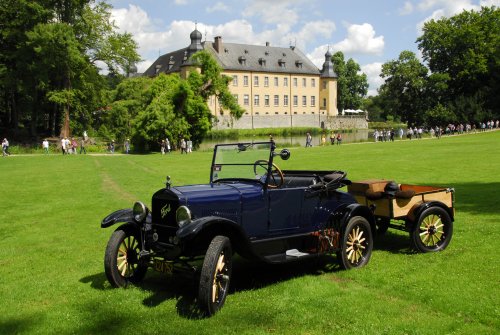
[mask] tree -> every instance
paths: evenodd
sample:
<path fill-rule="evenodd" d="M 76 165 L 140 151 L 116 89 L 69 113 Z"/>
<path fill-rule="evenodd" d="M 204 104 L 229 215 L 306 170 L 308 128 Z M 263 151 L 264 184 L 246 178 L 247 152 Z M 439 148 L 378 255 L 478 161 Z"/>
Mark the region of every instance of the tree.
<path fill-rule="evenodd" d="M 101 108 L 106 102 L 104 92 L 106 82 L 99 72 L 98 61 L 107 65 L 108 70 L 126 72 L 130 64 L 139 60 L 136 45 L 129 34 L 118 34 L 110 19 L 110 6 L 100 2 L 96 4 L 91 0 L 6 0 L 0 4 L 0 19 L 3 23 L 0 29 L 2 52 L 0 56 L 0 85 L 4 94 L 0 99 L 0 125 L 14 129 L 23 128 L 29 129 L 31 135 L 36 136 L 39 130 L 45 133 L 56 134 L 64 121 L 73 126 L 75 130 L 80 131 L 92 123 L 92 112 Z"/>
<path fill-rule="evenodd" d="M 368 83 L 366 74 L 362 73 L 359 64 L 352 59 L 349 59 L 346 63 L 344 60 L 344 56 L 342 52 L 338 51 L 332 57 L 332 63 L 333 61 L 335 71 L 338 77 L 337 82 L 337 88 L 338 94 L 337 103 L 339 111 L 346 109 L 356 109 L 360 108 L 368 91 Z"/>
<path fill-rule="evenodd" d="M 427 109 L 425 94 L 427 79 L 428 69 L 419 61 L 414 53 L 410 51 L 402 51 L 397 59 L 388 62 L 382 65 L 381 77 L 385 79 L 385 83 L 379 88 L 379 93 L 385 102 L 385 107 L 387 115 L 400 116 L 401 120 L 406 121 L 410 124 L 422 123 L 424 120 L 423 114 Z"/>
<path fill-rule="evenodd" d="M 205 134 L 212 128 L 212 115 L 207 103 L 210 96 L 216 96 L 219 100 L 222 108 L 229 111 L 232 116 L 238 118 L 243 114 L 243 110 L 238 104 L 228 88 L 230 78 L 221 74 L 221 69 L 211 55 L 203 50 L 193 55 L 190 60 L 193 66 L 199 67 L 200 71 L 191 71 L 187 79 L 183 80 L 177 73 L 168 75 L 162 74 L 152 80 L 151 85 L 143 93 L 143 97 L 133 101 L 141 101 L 141 110 L 133 122 L 133 141 L 140 149 L 147 150 L 156 146 L 160 140 L 167 137 L 175 143 L 183 137 L 192 141 L 195 147 L 200 144 Z M 118 86 L 119 91 L 125 89 L 127 80 Z M 116 105 L 118 101 L 114 101 L 112 105 Z"/>
<path fill-rule="evenodd" d="M 498 94 L 500 87 L 500 9 L 496 7 L 482 7 L 480 11 L 465 11 L 452 17 L 426 22 L 423 28 L 423 34 L 417 40 L 418 46 L 432 73 L 446 75 L 448 76 L 448 94 L 450 103 L 459 99 L 476 101 L 472 104 L 477 104 L 479 96 L 484 99 L 482 103 L 485 108 L 490 111 L 490 115 L 500 116 L 500 99 Z M 474 118 L 473 114 L 464 114 L 463 118 Z"/>

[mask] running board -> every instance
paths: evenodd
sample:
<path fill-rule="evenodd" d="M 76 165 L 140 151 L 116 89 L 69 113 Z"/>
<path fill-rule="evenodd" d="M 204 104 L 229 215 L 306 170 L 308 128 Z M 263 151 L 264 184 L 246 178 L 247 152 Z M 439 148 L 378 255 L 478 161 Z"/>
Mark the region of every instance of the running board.
<path fill-rule="evenodd" d="M 284 252 L 286 253 L 266 256 L 264 258 L 267 262 L 274 263 L 282 263 L 297 260 L 297 259 L 306 258 L 312 256 L 316 256 L 316 254 L 313 254 L 302 252 L 296 249 L 291 249 Z"/>

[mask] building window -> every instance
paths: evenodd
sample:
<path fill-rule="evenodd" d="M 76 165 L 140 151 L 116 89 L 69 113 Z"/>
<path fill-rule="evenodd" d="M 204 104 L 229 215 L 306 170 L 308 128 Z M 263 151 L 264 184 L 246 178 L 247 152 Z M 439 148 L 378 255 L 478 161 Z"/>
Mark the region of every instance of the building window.
<path fill-rule="evenodd" d="M 304 94 L 304 96 L 302 96 L 302 106 L 305 106 L 303 107 L 307 106 L 307 98 Z"/>
<path fill-rule="evenodd" d="M 249 95 L 247 94 L 245 94 L 243 100 L 244 100 L 243 102 L 245 106 L 248 106 L 249 104 Z"/>
<path fill-rule="evenodd" d="M 259 106 L 259 104 L 260 96 L 258 95 L 254 95 L 254 106 Z"/>
<path fill-rule="evenodd" d="M 315 96 L 311 96 L 311 106 L 314 107 L 315 105 L 315 99 L 316 97 Z"/>
<path fill-rule="evenodd" d="M 298 79 L 297 78 L 293 78 L 293 86 L 296 87 L 298 86 Z"/>
<path fill-rule="evenodd" d="M 244 86 L 248 86 L 249 77 L 246 75 L 243 77 L 243 84 Z"/>
<path fill-rule="evenodd" d="M 254 86 L 257 87 L 259 86 L 259 78 L 258 76 L 254 76 Z"/>
<path fill-rule="evenodd" d="M 293 97 L 293 106 L 298 106 L 298 97 L 299 96 L 295 95 Z"/>
<path fill-rule="evenodd" d="M 324 98 L 323 101 L 323 107 L 325 107 L 326 109 L 327 103 L 326 98 Z"/>
<path fill-rule="evenodd" d="M 270 97 L 269 95 L 265 95 L 265 100 L 264 102 L 265 106 L 269 107 L 270 103 Z"/>
<path fill-rule="evenodd" d="M 327 81 L 323 81 L 323 89 L 326 89 L 327 87 Z"/>
<path fill-rule="evenodd" d="M 233 75 L 232 78 L 233 78 L 232 81 L 233 86 L 238 86 L 238 77 L 237 75 Z"/>
<path fill-rule="evenodd" d="M 274 77 L 274 86 L 277 87 L 279 86 L 279 82 L 278 77 Z"/>
<path fill-rule="evenodd" d="M 315 83 L 315 79 L 313 77 L 311 80 L 311 87 L 316 87 Z"/>
<path fill-rule="evenodd" d="M 269 86 L 269 77 L 265 76 L 264 79 L 264 86 L 267 87 Z"/>
<path fill-rule="evenodd" d="M 283 85 L 286 87 L 288 87 L 288 77 L 284 77 Z"/>
<path fill-rule="evenodd" d="M 279 106 L 279 95 L 274 95 L 274 106 Z"/>
<path fill-rule="evenodd" d="M 306 80 L 307 82 L 306 78 L 302 78 L 302 86 L 305 87 L 307 86 Z"/>
<path fill-rule="evenodd" d="M 288 106 L 289 100 L 289 99 L 288 95 L 284 95 L 284 106 Z"/>

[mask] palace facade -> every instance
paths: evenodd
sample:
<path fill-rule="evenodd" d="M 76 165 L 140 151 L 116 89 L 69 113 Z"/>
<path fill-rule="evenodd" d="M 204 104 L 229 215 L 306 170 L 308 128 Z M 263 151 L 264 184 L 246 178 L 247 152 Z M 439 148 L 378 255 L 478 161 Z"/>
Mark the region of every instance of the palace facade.
<path fill-rule="evenodd" d="M 202 35 L 196 28 L 190 35 L 191 43 L 188 47 L 162 55 L 147 69 L 144 75 L 155 76 L 161 73 L 179 73 L 184 79 L 194 66 L 188 59 L 196 52 L 202 50 L 209 52 L 223 69 L 222 73 L 232 78 L 229 88 L 239 103 L 245 110 L 244 117 L 281 116 L 286 116 L 290 118 L 301 115 L 313 115 L 325 117 L 338 115 L 337 106 L 337 76 L 334 70 L 330 52 L 326 52 L 322 70 L 318 69 L 298 48 L 292 46 L 288 48 L 278 47 L 273 47 L 267 42 L 264 46 L 232 43 L 224 43 L 221 36 L 216 37 L 214 42 L 202 41 Z M 219 118 L 229 114 L 221 109 L 216 97 L 212 97 L 208 103 L 213 115 Z"/>

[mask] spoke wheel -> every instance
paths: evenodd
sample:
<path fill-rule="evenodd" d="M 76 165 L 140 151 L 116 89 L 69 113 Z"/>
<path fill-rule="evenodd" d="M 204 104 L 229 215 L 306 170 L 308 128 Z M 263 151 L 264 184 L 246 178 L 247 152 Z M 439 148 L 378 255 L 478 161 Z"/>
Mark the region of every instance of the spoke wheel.
<path fill-rule="evenodd" d="M 358 268 L 367 264 L 371 256 L 373 245 L 373 240 L 371 228 L 367 220 L 359 215 L 350 219 L 345 229 L 342 239 L 341 251 L 338 253 L 338 257 L 341 267 L 345 269 Z"/>
<path fill-rule="evenodd" d="M 444 250 L 451 240 L 453 229 L 453 224 L 451 218 L 445 210 L 439 207 L 430 207 L 422 212 L 418 220 L 411 230 L 410 235 L 412 240 L 412 244 L 415 249 L 422 252 L 430 252 Z"/>
<path fill-rule="evenodd" d="M 228 292 L 232 268 L 232 252 L 230 240 L 224 236 L 216 236 L 212 241 L 208 249 L 204 260 L 200 278 L 199 293 L 199 302 L 200 306 L 209 316 L 215 314 L 224 304 Z"/>
<path fill-rule="evenodd" d="M 141 250 L 141 244 L 138 235 L 133 233 L 131 229 L 123 230 L 119 229 L 113 233 L 108 243 L 105 254 L 105 272 L 109 282 L 115 287 L 126 287 L 130 283 L 136 283 L 141 281 L 144 277 L 147 270 L 147 266 L 146 262 L 139 260 L 139 254 Z"/>

